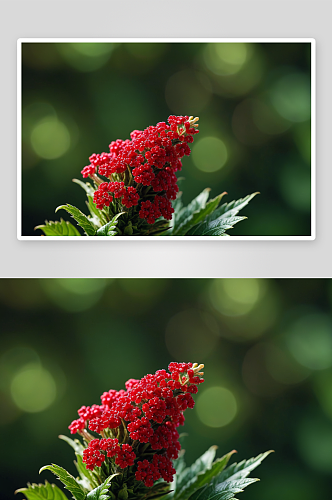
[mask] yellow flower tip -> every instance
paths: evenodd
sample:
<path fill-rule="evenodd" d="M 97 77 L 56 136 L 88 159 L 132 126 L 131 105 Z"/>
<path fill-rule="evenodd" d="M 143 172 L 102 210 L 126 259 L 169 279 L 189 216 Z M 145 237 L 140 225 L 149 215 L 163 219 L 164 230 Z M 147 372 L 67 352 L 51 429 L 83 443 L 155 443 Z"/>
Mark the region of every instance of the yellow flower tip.
<path fill-rule="evenodd" d="M 189 120 L 190 125 L 196 127 L 198 126 L 198 123 L 195 123 L 199 121 L 199 117 L 195 117 L 195 118 L 192 116 L 190 116 L 188 122 Z"/>
<path fill-rule="evenodd" d="M 192 367 L 193 370 L 196 375 L 205 375 L 203 374 L 205 373 L 200 371 L 204 368 L 204 364 L 199 364 L 198 366 L 198 363 L 194 363 Z"/>

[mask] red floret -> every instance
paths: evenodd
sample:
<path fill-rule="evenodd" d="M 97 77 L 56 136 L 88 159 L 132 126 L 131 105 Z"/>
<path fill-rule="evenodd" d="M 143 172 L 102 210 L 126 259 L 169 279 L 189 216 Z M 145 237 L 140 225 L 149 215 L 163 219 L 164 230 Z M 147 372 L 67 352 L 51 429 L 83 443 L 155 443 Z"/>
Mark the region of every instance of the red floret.
<path fill-rule="evenodd" d="M 95 466 L 101 467 L 102 464 L 105 460 L 105 455 L 99 451 L 100 449 L 100 441 L 97 439 L 95 439 L 90 442 L 88 446 L 83 452 L 83 461 L 86 465 L 86 469 L 93 470 Z"/>
<path fill-rule="evenodd" d="M 142 443 L 146 443 L 149 442 L 149 438 L 153 435 L 153 430 L 150 423 L 149 419 L 146 417 L 141 418 L 143 419 L 138 419 L 128 424 L 127 428 L 130 434 L 131 439 L 137 440 Z"/>
<path fill-rule="evenodd" d="M 139 198 L 139 194 L 137 192 L 136 188 L 129 186 L 126 191 L 123 195 L 122 202 L 122 204 L 128 208 L 138 205 Z"/>
<path fill-rule="evenodd" d="M 82 418 L 75 420 L 70 424 L 68 428 L 70 429 L 72 435 L 73 434 L 74 434 L 81 430 L 83 430 L 85 427 L 85 420 Z"/>
<path fill-rule="evenodd" d="M 109 183 L 105 182 L 100 184 L 98 188 L 95 192 L 94 194 L 93 201 L 96 205 L 98 209 L 103 209 L 105 205 L 106 206 L 109 206 L 111 202 L 112 204 L 113 198 L 111 194 L 110 196 L 108 185 Z"/>
<path fill-rule="evenodd" d="M 106 451 L 107 457 L 113 457 L 119 453 L 120 449 L 120 447 L 118 443 L 118 439 L 112 439 L 108 438 L 110 439 L 101 439 L 100 442 L 100 449 Z"/>
<path fill-rule="evenodd" d="M 135 453 L 133 451 L 131 446 L 127 444 L 123 444 L 121 448 L 118 452 L 115 461 L 116 464 L 123 468 L 134 465 L 134 461 L 136 457 Z"/>

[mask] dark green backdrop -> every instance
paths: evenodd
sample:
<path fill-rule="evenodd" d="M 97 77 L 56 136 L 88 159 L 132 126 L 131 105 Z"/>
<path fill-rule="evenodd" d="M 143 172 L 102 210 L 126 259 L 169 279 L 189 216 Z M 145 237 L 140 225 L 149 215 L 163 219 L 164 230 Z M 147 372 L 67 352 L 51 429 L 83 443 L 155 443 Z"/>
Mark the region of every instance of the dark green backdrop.
<path fill-rule="evenodd" d="M 123 43 L 109 44 L 85 43 L 22 43 L 23 91 L 23 146 L 22 150 L 23 178 L 22 235 L 37 235 L 33 228 L 44 221 L 57 219 L 62 216 L 53 212 L 60 204 L 71 203 L 85 210 L 85 196 L 79 187 L 71 182 L 73 177 L 81 178 L 80 172 L 91 154 L 107 151 L 110 142 L 118 138 L 127 139 L 132 129 L 143 129 L 166 119 L 171 114 L 200 116 L 200 134 L 196 137 L 192 155 L 184 158 L 182 175 L 186 180 L 184 186 L 184 201 L 188 202 L 206 187 L 210 187 L 212 197 L 226 190 L 228 202 L 256 191 L 261 192 L 244 211 L 249 218 L 231 231 L 233 235 L 279 235 L 293 236 L 310 235 L 311 183 L 310 154 L 310 44 L 306 43 Z"/>
<path fill-rule="evenodd" d="M 171 360 L 205 363 L 205 382 L 200 388 L 195 409 L 187 411 L 184 431 L 188 433 L 185 449 L 189 463 L 213 444 L 217 444 L 219 456 L 233 449 L 238 450 L 234 460 L 240 461 L 270 449 L 275 450 L 256 472 L 261 481 L 249 487 L 239 498 L 250 500 L 310 500 L 329 497 L 332 485 L 332 284 L 331 280 L 309 279 L 72 279 L 1 279 L 0 284 L 1 343 L 0 366 L 1 498 L 12 499 L 14 490 L 24 486 L 27 482 L 54 481 L 51 472 L 38 473 L 39 467 L 53 462 L 74 471 L 72 450 L 56 436 L 69 433 L 67 427 L 76 416 L 78 407 L 99 402 L 100 395 L 111 388 L 121 389 L 128 378 L 138 378 L 167 366 Z"/>

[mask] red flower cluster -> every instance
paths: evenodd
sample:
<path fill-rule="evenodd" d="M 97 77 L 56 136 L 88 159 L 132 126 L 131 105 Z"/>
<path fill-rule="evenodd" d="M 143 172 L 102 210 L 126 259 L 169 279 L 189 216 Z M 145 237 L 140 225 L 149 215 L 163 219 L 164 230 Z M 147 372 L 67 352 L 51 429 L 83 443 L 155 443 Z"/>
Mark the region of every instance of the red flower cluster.
<path fill-rule="evenodd" d="M 184 423 L 183 412 L 188 408 L 193 408 L 194 402 L 191 394 L 197 393 L 197 385 L 204 381 L 200 369 L 204 366 L 190 363 L 170 363 L 169 368 L 169 373 L 164 370 L 159 370 L 154 374 L 148 374 L 140 380 L 131 379 L 126 382 L 126 390 L 104 392 L 101 398 L 102 405 L 84 406 L 78 411 L 80 418 L 72 422 L 69 428 L 72 433 L 79 432 L 89 443 L 83 454 L 83 460 L 86 464 L 87 468 L 92 470 L 95 466 L 100 467 L 107 457 L 114 458 L 115 464 L 122 468 L 135 465 L 135 479 L 143 481 L 146 486 L 152 486 L 154 482 L 161 477 L 166 481 L 171 482 L 175 472 L 171 460 L 177 458 L 180 449 L 179 436 L 176 428 Z M 152 460 L 148 460 L 144 455 L 140 457 L 140 443 L 144 443 L 151 450 L 147 456 L 153 455 Z M 102 439 L 94 439 L 87 429 L 101 434 Z M 105 432 L 107 436 L 112 435 L 117 437 L 106 439 Z M 118 443 L 121 435 L 122 442 Z"/>
<path fill-rule="evenodd" d="M 173 209 L 170 201 L 164 196 L 156 195 L 153 202 L 149 200 L 141 202 L 141 209 L 139 213 L 140 218 L 145 218 L 149 224 L 153 224 L 157 218 L 163 216 L 166 220 L 171 220 L 174 209 Z"/>
<path fill-rule="evenodd" d="M 135 476 L 137 480 L 143 481 L 145 485 L 149 487 L 153 486 L 154 482 L 162 477 L 166 482 L 172 482 L 173 478 L 173 474 L 176 472 L 171 462 L 164 456 L 155 454 L 153 457 L 152 462 L 150 462 L 146 459 L 138 463 L 138 467 Z"/>
<path fill-rule="evenodd" d="M 166 219 L 171 220 L 173 210 L 170 200 L 174 200 L 178 191 L 177 179 L 174 173 L 182 168 L 181 158 L 185 155 L 190 155 L 190 149 L 188 143 L 193 143 L 193 135 L 198 133 L 196 119 L 186 116 L 170 116 L 167 123 L 161 122 L 154 126 L 150 126 L 143 131 L 135 130 L 130 134 L 131 138 L 124 141 L 119 139 L 109 145 L 110 153 L 94 154 L 89 158 L 90 164 L 82 170 L 83 177 L 92 177 L 95 181 L 97 173 L 112 180 L 112 174 L 120 175 L 125 181 L 125 173 L 129 171 L 131 182 L 125 189 L 123 182 L 101 183 L 95 193 L 94 200 L 99 210 L 113 202 L 113 196 L 109 193 L 114 193 L 114 198 L 122 198 L 121 203 L 128 208 L 137 205 L 141 197 L 141 203 L 140 218 L 146 219 L 149 224 L 153 224 L 156 218 L 162 216 Z M 149 196 L 154 195 L 154 200 L 144 200 L 143 186 L 152 186 Z"/>
<path fill-rule="evenodd" d="M 131 186 L 125 187 L 124 182 L 105 182 L 100 184 L 98 189 L 95 191 L 94 195 L 93 200 L 99 210 L 105 206 L 109 206 L 113 199 L 118 199 L 122 198 L 121 202 L 125 207 L 129 208 L 133 206 L 138 204 L 139 196 L 137 192 L 136 188 Z"/>
<path fill-rule="evenodd" d="M 132 446 L 123 443 L 121 447 L 118 443 L 118 439 L 93 439 L 88 446 L 83 452 L 83 460 L 86 464 L 87 469 L 93 470 L 95 466 L 101 467 L 102 463 L 104 462 L 106 457 L 115 457 L 115 463 L 122 468 L 134 465 L 134 461 L 136 457 L 135 453 L 132 450 Z M 103 450 L 106 453 L 102 453 Z"/>

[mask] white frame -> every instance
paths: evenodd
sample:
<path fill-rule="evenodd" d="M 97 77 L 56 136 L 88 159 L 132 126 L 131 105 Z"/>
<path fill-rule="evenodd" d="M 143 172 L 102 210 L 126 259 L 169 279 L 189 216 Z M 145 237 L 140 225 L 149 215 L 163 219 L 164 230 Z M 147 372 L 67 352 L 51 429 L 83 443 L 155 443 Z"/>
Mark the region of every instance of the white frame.
<path fill-rule="evenodd" d="M 236 241 L 251 240 L 255 241 L 266 240 L 315 240 L 316 236 L 316 40 L 311 38 L 189 38 L 19 38 L 17 42 L 17 240 L 45 241 L 70 240 L 78 241 L 103 240 L 110 240 L 109 236 L 62 236 L 56 237 L 22 236 L 21 232 L 22 216 L 22 167 L 21 163 L 22 145 L 22 106 L 21 83 L 22 76 L 21 53 L 21 47 L 23 43 L 127 43 L 220 43 L 224 42 L 233 43 L 241 42 L 248 43 L 311 43 L 311 49 L 311 236 L 230 236 L 226 238 L 211 236 L 121 236 L 111 238 L 111 242 L 125 240 L 178 241 L 183 240 L 224 241 Z"/>

